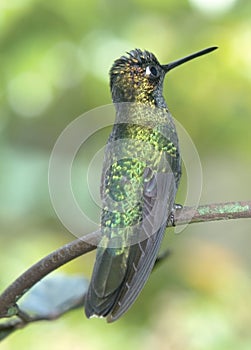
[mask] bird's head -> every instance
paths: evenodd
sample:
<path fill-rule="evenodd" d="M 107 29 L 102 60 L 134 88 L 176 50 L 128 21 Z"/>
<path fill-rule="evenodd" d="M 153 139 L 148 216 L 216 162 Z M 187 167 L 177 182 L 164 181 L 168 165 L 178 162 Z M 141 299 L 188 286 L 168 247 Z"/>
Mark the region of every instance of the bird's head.
<path fill-rule="evenodd" d="M 165 72 L 155 56 L 151 53 L 147 51 L 143 51 L 136 49 L 129 52 L 127 56 L 123 56 L 115 61 L 110 71 L 110 84 L 113 100 L 113 102 L 131 102 L 152 103 L 154 102 L 154 98 L 157 93 L 161 93 Z"/>
<path fill-rule="evenodd" d="M 165 65 L 161 65 L 155 56 L 155 55 L 147 51 L 141 51 L 140 49 L 136 49 L 129 52 L 127 56 L 123 56 L 116 60 L 115 61 L 110 71 L 110 86 L 114 103 L 125 102 L 138 102 L 151 105 L 156 105 L 156 101 L 162 96 L 162 90 L 164 78 L 166 73 L 175 67 L 197 57 L 215 50 L 218 47 L 211 47 L 195 53 L 178 60 Z"/>

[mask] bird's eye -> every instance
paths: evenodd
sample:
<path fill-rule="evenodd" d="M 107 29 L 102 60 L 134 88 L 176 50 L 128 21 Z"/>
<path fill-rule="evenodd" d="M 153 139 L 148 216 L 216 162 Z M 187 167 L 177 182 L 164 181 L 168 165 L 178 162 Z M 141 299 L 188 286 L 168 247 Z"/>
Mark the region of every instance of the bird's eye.
<path fill-rule="evenodd" d="M 153 78 L 157 78 L 159 77 L 159 73 L 156 67 L 154 66 L 147 66 L 146 71 L 145 73 L 147 77 Z"/>

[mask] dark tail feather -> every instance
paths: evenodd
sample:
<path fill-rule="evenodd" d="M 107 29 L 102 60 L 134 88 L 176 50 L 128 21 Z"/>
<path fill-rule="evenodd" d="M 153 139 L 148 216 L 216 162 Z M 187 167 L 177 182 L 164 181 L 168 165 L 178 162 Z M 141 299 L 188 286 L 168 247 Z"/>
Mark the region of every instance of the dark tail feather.
<path fill-rule="evenodd" d="M 85 313 L 88 318 L 94 315 L 104 317 L 110 312 L 113 307 L 122 283 L 125 277 L 127 266 L 126 260 L 127 258 L 127 251 L 130 248 L 126 248 L 122 251 L 116 248 L 105 248 L 99 247 L 97 251 L 96 259 L 92 276 L 86 297 L 85 306 Z"/>
<path fill-rule="evenodd" d="M 87 295 L 85 302 L 85 313 L 88 319 L 89 318 L 95 316 L 102 317 L 106 317 L 109 313 L 113 307 L 114 303 L 115 303 L 117 294 L 116 292 L 112 295 L 110 295 L 106 298 L 99 298 L 96 294 L 92 287 L 90 288 Z"/>

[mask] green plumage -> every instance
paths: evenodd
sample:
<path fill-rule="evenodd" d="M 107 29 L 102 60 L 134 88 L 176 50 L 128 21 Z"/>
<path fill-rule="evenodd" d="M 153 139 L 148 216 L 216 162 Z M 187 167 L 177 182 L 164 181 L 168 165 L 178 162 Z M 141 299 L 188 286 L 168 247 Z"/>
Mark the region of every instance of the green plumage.
<path fill-rule="evenodd" d="M 175 198 L 181 174 L 181 160 L 179 152 L 178 138 L 173 120 L 169 112 L 162 93 L 164 79 L 166 72 L 179 64 L 212 50 L 212 48 L 167 65 L 161 65 L 153 54 L 146 51 L 135 50 L 115 61 L 110 72 L 111 91 L 116 110 L 116 118 L 114 126 L 106 147 L 101 184 L 101 195 L 103 206 L 101 217 L 102 238 L 97 251 L 96 260 L 85 304 L 85 310 L 88 318 L 94 315 L 107 317 L 108 322 L 115 321 L 130 307 L 142 289 L 148 278 L 155 263 L 166 225 L 172 212 Z"/>

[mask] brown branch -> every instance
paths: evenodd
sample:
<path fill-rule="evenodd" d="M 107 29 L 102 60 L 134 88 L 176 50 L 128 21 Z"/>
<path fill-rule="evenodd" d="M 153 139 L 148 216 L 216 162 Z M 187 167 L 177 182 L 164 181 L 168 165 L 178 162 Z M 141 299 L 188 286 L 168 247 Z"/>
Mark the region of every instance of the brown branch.
<path fill-rule="evenodd" d="M 19 277 L 4 291 L 0 297 L 0 317 L 9 317 L 18 314 L 19 310 L 16 303 L 31 287 L 48 274 L 66 263 L 95 249 L 100 239 L 100 231 L 95 232 L 87 235 L 82 239 L 77 239 L 61 247 L 42 259 L 32 266 Z M 189 207 L 185 207 L 181 209 L 177 209 L 174 214 L 174 219 L 175 225 L 180 225 L 193 223 L 214 221 L 221 220 L 236 219 L 251 218 L 251 201 L 241 202 L 233 202 L 216 204 L 204 205 L 197 208 Z"/>
<path fill-rule="evenodd" d="M 189 207 L 185 207 L 180 210 L 177 210 L 175 214 L 175 225 L 181 225 L 191 223 L 207 222 L 214 221 L 236 219 L 251 218 L 251 201 L 235 201 L 237 202 L 218 203 L 214 204 L 202 205 L 196 208 Z"/>

